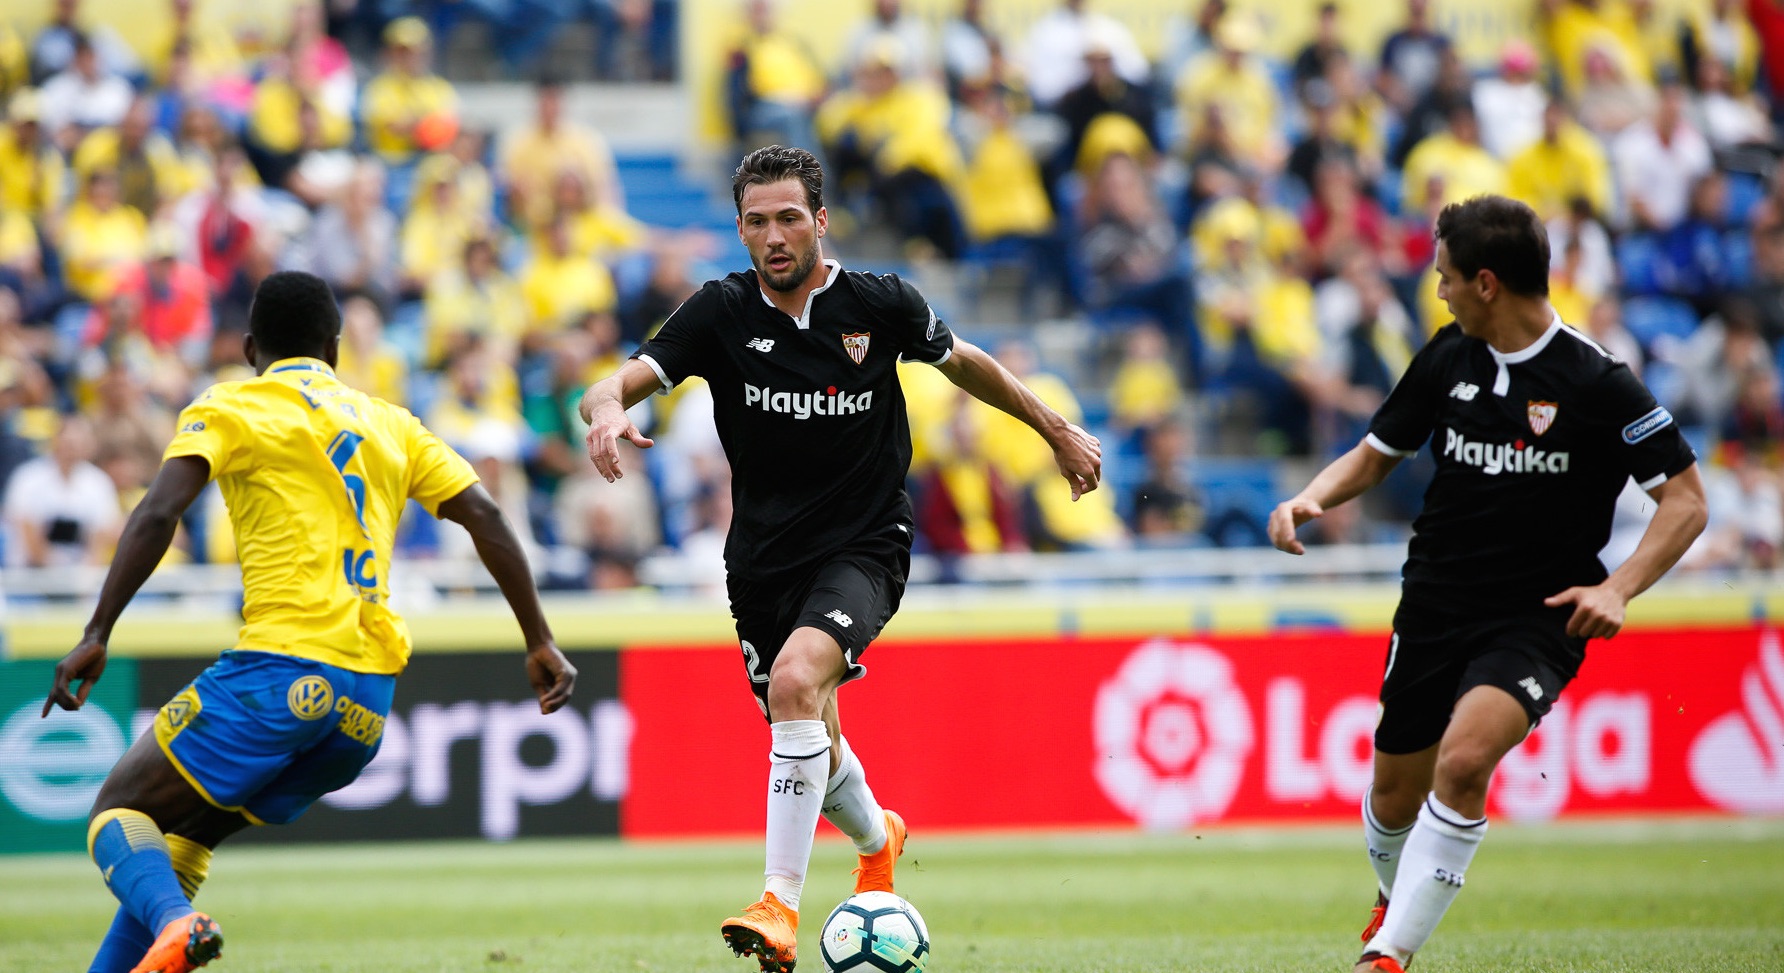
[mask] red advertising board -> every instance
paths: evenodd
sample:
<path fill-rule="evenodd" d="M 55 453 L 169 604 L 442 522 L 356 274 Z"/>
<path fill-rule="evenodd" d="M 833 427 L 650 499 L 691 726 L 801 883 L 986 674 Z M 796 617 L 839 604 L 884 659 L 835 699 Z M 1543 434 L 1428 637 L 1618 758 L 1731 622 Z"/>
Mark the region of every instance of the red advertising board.
<path fill-rule="evenodd" d="M 1353 817 L 1369 777 L 1376 690 L 1386 651 L 1386 636 L 1297 634 L 1262 637 L 896 642 L 877 646 L 864 657 L 870 676 L 840 694 L 844 729 L 882 801 L 928 829 L 1117 826 L 1178 829 L 1209 822 L 1328 821 Z M 1747 628 L 1638 630 L 1591 646 L 1585 668 L 1535 734 L 1505 760 L 1494 784 L 1489 813 L 1511 820 L 1543 820 L 1568 814 L 1704 811 L 1784 814 L 1784 657 L 1775 631 Z M 635 837 L 741 833 L 760 829 L 764 815 L 768 733 L 747 686 L 739 651 L 724 649 L 628 649 L 620 660 L 621 695 L 634 721 L 631 782 L 621 808 L 621 833 Z"/>

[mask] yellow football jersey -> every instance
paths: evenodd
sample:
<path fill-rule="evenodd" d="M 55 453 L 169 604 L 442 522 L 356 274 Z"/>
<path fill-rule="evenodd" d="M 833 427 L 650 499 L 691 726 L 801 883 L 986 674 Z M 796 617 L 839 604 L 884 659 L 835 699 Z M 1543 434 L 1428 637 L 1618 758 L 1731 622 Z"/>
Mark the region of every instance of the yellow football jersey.
<path fill-rule="evenodd" d="M 479 480 L 469 464 L 402 408 L 349 388 L 321 360 L 296 358 L 279 361 L 258 378 L 215 385 L 184 410 L 165 458 L 195 456 L 207 459 L 230 512 L 245 590 L 244 621 L 237 648 L 298 656 L 358 672 L 396 674 L 405 667 L 411 648 L 406 624 L 388 606 L 387 579 L 397 525 L 406 500 L 418 500 L 430 512 Z"/>

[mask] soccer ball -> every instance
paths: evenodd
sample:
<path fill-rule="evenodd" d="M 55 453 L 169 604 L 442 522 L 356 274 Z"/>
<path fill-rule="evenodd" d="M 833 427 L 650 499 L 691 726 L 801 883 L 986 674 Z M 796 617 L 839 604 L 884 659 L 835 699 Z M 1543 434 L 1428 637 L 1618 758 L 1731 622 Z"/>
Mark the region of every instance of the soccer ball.
<path fill-rule="evenodd" d="M 856 971 L 863 973 L 924 973 L 930 958 L 930 947 L 926 927 L 918 912 L 909 902 L 891 892 L 876 891 L 853 895 L 836 907 L 825 921 L 822 931 L 821 951 L 824 968 L 829 973 Z"/>

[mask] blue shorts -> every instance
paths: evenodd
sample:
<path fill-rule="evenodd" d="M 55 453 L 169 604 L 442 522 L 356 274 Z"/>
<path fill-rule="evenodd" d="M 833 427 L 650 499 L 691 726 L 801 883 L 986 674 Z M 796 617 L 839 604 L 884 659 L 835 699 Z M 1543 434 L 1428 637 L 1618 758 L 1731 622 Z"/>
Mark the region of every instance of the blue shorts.
<path fill-rule="evenodd" d="M 153 723 L 157 741 L 172 763 L 206 800 L 225 811 L 238 811 L 255 823 L 290 823 L 323 795 L 352 783 L 377 752 L 393 697 L 395 675 L 358 673 L 309 660 L 268 652 L 228 651 L 161 709 Z"/>

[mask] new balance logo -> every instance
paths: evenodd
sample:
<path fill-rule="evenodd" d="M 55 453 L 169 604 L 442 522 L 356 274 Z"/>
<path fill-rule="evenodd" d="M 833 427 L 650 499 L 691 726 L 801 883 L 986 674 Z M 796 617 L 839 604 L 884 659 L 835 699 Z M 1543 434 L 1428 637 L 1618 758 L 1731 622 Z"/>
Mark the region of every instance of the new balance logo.
<path fill-rule="evenodd" d="M 747 342 L 746 346 L 764 353 L 768 353 L 772 351 L 775 344 L 775 339 L 753 338 Z"/>
<path fill-rule="evenodd" d="M 1459 381 L 1449 392 L 1449 396 L 1464 402 L 1473 401 L 1479 391 L 1479 385 Z"/>
<path fill-rule="evenodd" d="M 1526 677 L 1519 681 L 1518 685 L 1526 691 L 1533 700 L 1540 701 L 1543 697 L 1543 690 L 1534 677 Z"/>
<path fill-rule="evenodd" d="M 839 609 L 833 609 L 824 616 L 834 621 L 841 627 L 846 628 L 852 625 L 853 619 Z"/>

